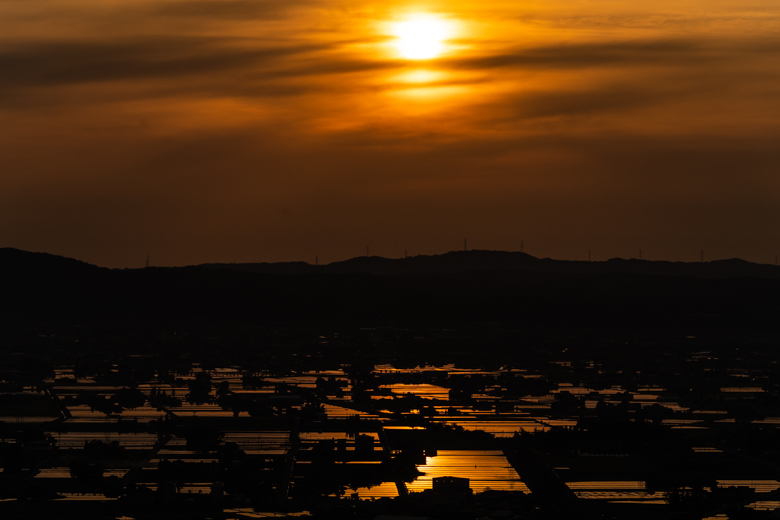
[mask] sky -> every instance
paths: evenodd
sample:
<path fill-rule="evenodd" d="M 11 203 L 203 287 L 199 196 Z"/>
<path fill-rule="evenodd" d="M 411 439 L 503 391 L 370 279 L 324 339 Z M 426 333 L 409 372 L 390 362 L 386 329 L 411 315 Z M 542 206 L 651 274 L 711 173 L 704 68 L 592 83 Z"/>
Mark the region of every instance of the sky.
<path fill-rule="evenodd" d="M 535 256 L 575 260 L 641 257 L 651 260 L 697 261 L 736 257 L 771 264 L 780 252 L 780 3 L 776 0 L 657 0 L 482 0 L 414 1 L 372 0 L 0 0 L 0 246 L 64 255 L 107 267 L 142 267 L 148 255 L 152 265 L 176 266 L 212 262 L 336 261 L 367 254 L 393 258 L 461 249 L 466 238 L 470 249 L 521 250 Z"/>

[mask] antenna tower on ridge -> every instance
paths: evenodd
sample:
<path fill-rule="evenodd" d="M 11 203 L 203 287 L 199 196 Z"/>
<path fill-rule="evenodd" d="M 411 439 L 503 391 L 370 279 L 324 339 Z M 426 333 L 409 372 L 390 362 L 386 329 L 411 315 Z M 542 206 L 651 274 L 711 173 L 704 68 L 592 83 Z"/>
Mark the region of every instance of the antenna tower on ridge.
<path fill-rule="evenodd" d="M 149 266 L 149 255 L 147 255 L 147 258 L 145 263 L 145 267 L 148 268 Z"/>

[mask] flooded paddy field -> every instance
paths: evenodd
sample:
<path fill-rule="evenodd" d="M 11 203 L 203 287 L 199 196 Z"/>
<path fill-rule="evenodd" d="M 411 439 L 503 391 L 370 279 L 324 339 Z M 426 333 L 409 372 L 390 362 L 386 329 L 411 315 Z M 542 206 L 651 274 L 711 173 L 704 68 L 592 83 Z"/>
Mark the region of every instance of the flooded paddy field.
<path fill-rule="evenodd" d="M 411 491 L 418 492 L 433 488 L 433 479 L 440 477 L 454 477 L 468 479 L 473 490 L 482 492 L 486 489 L 504 491 L 520 491 L 528 494 L 529 489 L 522 481 L 520 477 L 501 451 L 479 450 L 440 450 L 433 456 L 426 456 L 425 464 L 416 466 L 422 474 L 406 487 Z"/>
<path fill-rule="evenodd" d="M 175 371 L 146 370 L 143 377 L 125 375 L 120 362 L 91 373 L 82 367 L 60 366 L 38 384 L 18 387 L 1 395 L 3 464 L 22 476 L 3 500 L 13 501 L 32 493 L 51 501 L 116 502 L 150 500 L 207 504 L 249 519 L 282 504 L 329 500 L 374 504 L 389 500 L 416 503 L 466 503 L 503 493 L 529 504 L 560 503 L 603 504 L 660 511 L 691 507 L 716 511 L 732 503 L 760 514 L 780 511 L 780 457 L 775 456 L 780 435 L 777 379 L 772 365 L 713 373 L 710 366 L 719 362 L 711 353 L 693 352 L 686 358 L 688 378 L 683 386 L 677 376 L 657 370 L 617 372 L 596 361 L 559 360 L 527 366 L 470 367 L 453 364 L 398 366 L 391 362 L 280 370 L 179 363 Z"/>

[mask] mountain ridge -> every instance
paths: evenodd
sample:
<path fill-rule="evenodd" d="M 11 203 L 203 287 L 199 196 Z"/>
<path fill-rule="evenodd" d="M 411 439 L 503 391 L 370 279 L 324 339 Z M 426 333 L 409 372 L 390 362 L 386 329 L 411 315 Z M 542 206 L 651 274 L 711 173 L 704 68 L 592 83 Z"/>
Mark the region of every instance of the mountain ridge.
<path fill-rule="evenodd" d="M 339 274 L 403 275 L 410 274 L 458 273 L 488 271 L 516 271 L 528 273 L 595 276 L 612 273 L 636 274 L 652 276 L 675 276 L 701 278 L 737 278 L 746 277 L 780 279 L 780 267 L 776 265 L 755 263 L 736 258 L 698 262 L 688 262 L 615 258 L 602 261 L 559 260 L 548 258 L 538 258 L 523 252 L 480 250 L 454 251 L 437 255 L 419 255 L 406 258 L 395 259 L 377 256 L 362 256 L 320 265 L 310 264 L 304 261 L 247 263 L 211 263 L 165 268 L 170 269 L 190 269 L 227 270 L 276 275 Z M 112 269 L 98 266 L 72 258 L 40 252 L 31 252 L 13 248 L 0 248 L 0 266 L 3 270 L 36 271 L 42 274 L 54 274 L 67 271 L 80 274 L 115 271 L 135 271 L 145 268 L 123 269 Z"/>
<path fill-rule="evenodd" d="M 435 255 L 418 255 L 406 258 L 395 259 L 377 256 L 362 256 L 320 265 L 310 264 L 303 261 L 236 263 L 211 263 L 165 268 L 170 269 L 198 268 L 212 270 L 229 270 L 276 275 L 337 274 L 359 274 L 392 275 L 475 272 L 486 271 L 514 271 L 544 274 L 596 276 L 611 273 L 635 274 L 653 276 L 675 276 L 701 278 L 735 278 L 746 277 L 780 279 L 780 266 L 756 263 L 737 258 L 715 260 L 704 262 L 691 262 L 614 258 L 602 261 L 559 260 L 550 258 L 539 258 L 523 252 L 484 250 L 465 251 L 456 251 Z M 81 274 L 114 271 L 135 271 L 145 268 L 123 269 L 112 269 L 98 266 L 72 258 L 40 252 L 31 252 L 13 248 L 0 248 L 0 268 L 5 270 L 30 271 L 52 274 L 68 271 Z"/>
<path fill-rule="evenodd" d="M 291 326 L 301 330 L 313 327 L 417 326 L 451 328 L 493 324 L 537 334 L 562 336 L 620 330 L 627 334 L 754 336 L 780 338 L 776 323 L 780 310 L 778 268 L 731 260 L 692 265 L 694 276 L 645 274 L 646 261 L 616 259 L 599 263 L 554 261 L 509 253 L 460 252 L 417 259 L 418 271 L 407 269 L 410 264 L 382 258 L 357 258 L 324 270 L 316 265 L 299 274 L 241 271 L 242 264 L 218 264 L 209 268 L 203 266 L 108 269 L 53 255 L 0 248 L 0 331 L 32 330 L 63 325 L 89 329 L 110 327 L 122 331 L 153 326 L 197 329 L 208 324 L 225 323 L 228 328 L 248 331 L 258 326 Z M 385 270 L 405 267 L 401 274 L 382 274 L 377 266 Z M 527 268 L 512 265 L 518 258 Z"/>
<path fill-rule="evenodd" d="M 398 259 L 393 259 L 376 256 L 363 256 L 321 265 L 314 265 L 302 262 L 258 263 L 210 263 L 197 265 L 207 269 L 229 269 L 247 272 L 294 275 L 299 274 L 368 274 L 391 275 L 438 273 L 453 273 L 473 271 L 521 271 L 554 274 L 586 275 L 595 276 L 614 272 L 619 273 L 665 276 L 678 276 L 704 278 L 750 277 L 780 279 L 780 267 L 767 264 L 759 264 L 736 258 L 703 262 L 680 262 L 614 258 L 604 261 L 577 261 L 540 258 L 521 252 L 474 250 L 470 251 L 454 251 L 439 255 L 422 255 Z"/>

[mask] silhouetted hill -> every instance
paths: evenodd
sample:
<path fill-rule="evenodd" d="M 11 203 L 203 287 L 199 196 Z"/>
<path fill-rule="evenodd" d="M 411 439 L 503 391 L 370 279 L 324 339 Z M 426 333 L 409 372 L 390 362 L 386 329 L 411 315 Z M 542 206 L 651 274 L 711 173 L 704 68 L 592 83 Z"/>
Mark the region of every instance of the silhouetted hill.
<path fill-rule="evenodd" d="M 325 266 L 302 264 L 225 264 L 222 268 L 186 267 L 177 268 L 105 269 L 66 258 L 7 249 L 0 252 L 0 330 L 31 329 L 57 324 L 130 330 L 137 327 L 193 327 L 211 323 L 225 323 L 234 328 L 261 326 L 327 327 L 422 326 L 453 328 L 495 326 L 546 336 L 631 334 L 654 335 L 702 335 L 778 337 L 777 317 L 780 313 L 780 280 L 775 280 L 777 268 L 735 260 L 697 264 L 619 260 L 603 262 L 563 262 L 514 253 L 473 251 L 406 259 L 358 258 Z"/>
<path fill-rule="evenodd" d="M 46 276 L 61 273 L 65 275 L 80 273 L 94 272 L 102 268 L 77 260 L 61 256 L 44 253 L 29 252 L 13 248 L 0 248 L 0 267 L 4 274 L 14 274 L 21 275 L 29 273 L 33 275 Z"/>
<path fill-rule="evenodd" d="M 323 265 L 314 265 L 303 262 L 218 264 L 204 264 L 200 267 L 212 269 L 229 269 L 247 272 L 294 275 L 315 273 L 326 274 L 352 274 L 356 273 L 390 275 L 433 273 L 455 273 L 471 271 L 527 271 L 541 273 L 585 275 L 593 276 L 614 273 L 712 278 L 754 277 L 780 279 L 780 267 L 771 265 L 753 263 L 738 259 L 732 259 L 693 263 L 614 258 L 606 261 L 595 262 L 554 260 L 548 258 L 540 259 L 521 252 L 475 251 L 455 251 L 440 255 L 423 255 L 400 259 L 390 259 L 376 256 L 355 258 Z"/>

